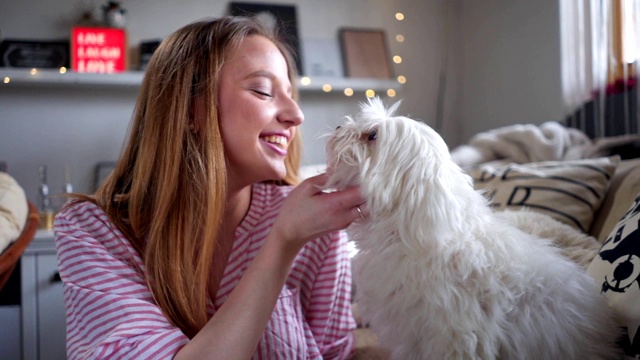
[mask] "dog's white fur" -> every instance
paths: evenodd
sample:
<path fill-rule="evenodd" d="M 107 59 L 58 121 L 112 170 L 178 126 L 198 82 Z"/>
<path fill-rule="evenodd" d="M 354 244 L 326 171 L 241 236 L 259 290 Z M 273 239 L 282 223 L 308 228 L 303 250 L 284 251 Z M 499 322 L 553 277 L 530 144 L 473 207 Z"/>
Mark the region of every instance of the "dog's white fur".
<path fill-rule="evenodd" d="M 327 187 L 340 189 L 359 184 L 366 200 L 367 218 L 350 225 L 349 232 L 359 250 L 354 259 L 354 279 L 359 310 L 394 359 L 605 359 L 620 357 L 614 342 L 620 331 L 596 283 L 581 267 L 563 257 L 550 242 L 522 231 L 497 217 L 482 194 L 474 190 L 472 180 L 451 160 L 447 146 L 441 137 L 427 125 L 411 119 L 394 115 L 399 103 L 388 109 L 376 98 L 363 105 L 358 117 L 346 117 L 345 122 L 328 137 L 327 146 L 329 180 Z"/>

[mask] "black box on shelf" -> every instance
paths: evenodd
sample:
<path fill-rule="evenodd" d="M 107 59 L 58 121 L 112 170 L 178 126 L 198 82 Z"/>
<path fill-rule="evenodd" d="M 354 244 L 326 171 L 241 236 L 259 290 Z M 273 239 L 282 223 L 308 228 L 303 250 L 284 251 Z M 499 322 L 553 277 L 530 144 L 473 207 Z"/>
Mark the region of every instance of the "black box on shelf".
<path fill-rule="evenodd" d="M 161 42 L 161 40 L 151 40 L 147 41 L 141 41 L 139 48 L 140 52 L 139 63 L 139 69 L 144 71 L 151 57 Z"/>
<path fill-rule="evenodd" d="M 14 40 L 7 39 L 0 42 L 0 66 L 8 67 L 27 68 L 51 68 L 70 67 L 70 46 L 68 40 L 54 41 Z"/>

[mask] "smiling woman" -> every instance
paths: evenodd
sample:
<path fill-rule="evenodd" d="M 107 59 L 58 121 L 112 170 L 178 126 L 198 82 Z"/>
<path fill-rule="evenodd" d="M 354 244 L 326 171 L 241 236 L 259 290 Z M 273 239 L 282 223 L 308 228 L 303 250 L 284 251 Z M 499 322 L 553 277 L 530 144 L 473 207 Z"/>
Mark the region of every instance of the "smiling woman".
<path fill-rule="evenodd" d="M 235 16 L 197 22 L 183 27 L 163 41 L 149 61 L 134 114 L 128 141 L 119 161 L 93 197 L 78 196 L 56 216 L 55 231 L 59 270 L 64 286 L 67 315 L 67 350 L 69 358 L 140 358 L 169 359 L 204 358 L 214 353 L 220 358 L 305 359 L 349 358 L 353 350 L 355 325 L 350 306 L 351 276 L 346 237 L 342 230 L 358 217 L 357 207 L 363 203 L 357 187 L 327 194 L 319 190 L 326 180 L 326 175 L 311 177 L 296 186 L 301 142 L 297 128 L 305 119 L 297 103 L 293 80 L 296 76 L 291 56 L 273 33 L 252 20 Z"/>

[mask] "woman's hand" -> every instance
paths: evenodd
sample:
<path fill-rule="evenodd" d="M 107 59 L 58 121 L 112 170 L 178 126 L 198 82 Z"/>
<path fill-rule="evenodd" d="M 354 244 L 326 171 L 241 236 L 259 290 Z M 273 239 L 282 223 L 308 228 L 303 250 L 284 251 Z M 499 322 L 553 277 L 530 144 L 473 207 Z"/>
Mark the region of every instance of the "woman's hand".
<path fill-rule="evenodd" d="M 363 199 L 357 186 L 342 191 L 327 193 L 321 190 L 329 175 L 322 174 L 310 178 L 304 181 L 293 190 L 286 199 L 271 231 L 275 233 L 275 238 L 279 239 L 291 247 L 296 252 L 308 241 L 333 231 L 346 228 L 355 220 L 360 219 L 360 214 L 356 207 L 363 204 Z"/>

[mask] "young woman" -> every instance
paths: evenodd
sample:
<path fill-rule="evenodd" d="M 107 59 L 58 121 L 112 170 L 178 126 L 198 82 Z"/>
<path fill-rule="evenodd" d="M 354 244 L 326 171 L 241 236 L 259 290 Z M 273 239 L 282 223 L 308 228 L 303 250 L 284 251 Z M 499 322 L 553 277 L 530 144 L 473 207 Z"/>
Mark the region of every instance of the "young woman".
<path fill-rule="evenodd" d="M 351 273 L 343 229 L 358 218 L 362 199 L 357 188 L 327 194 L 318 190 L 327 178 L 322 174 L 296 185 L 300 153 L 298 128 L 304 117 L 296 102 L 293 62 L 287 50 L 268 29 L 247 18 L 226 17 L 192 23 L 170 35 L 158 48 L 148 66 L 135 109 L 128 142 L 115 169 L 93 197 L 81 197 L 69 203 L 56 217 L 55 230 L 60 274 L 63 281 L 67 315 L 67 351 L 70 359 L 101 358 L 134 359 L 295 359 L 348 358 L 353 348 L 353 321 L 350 305 Z"/>

